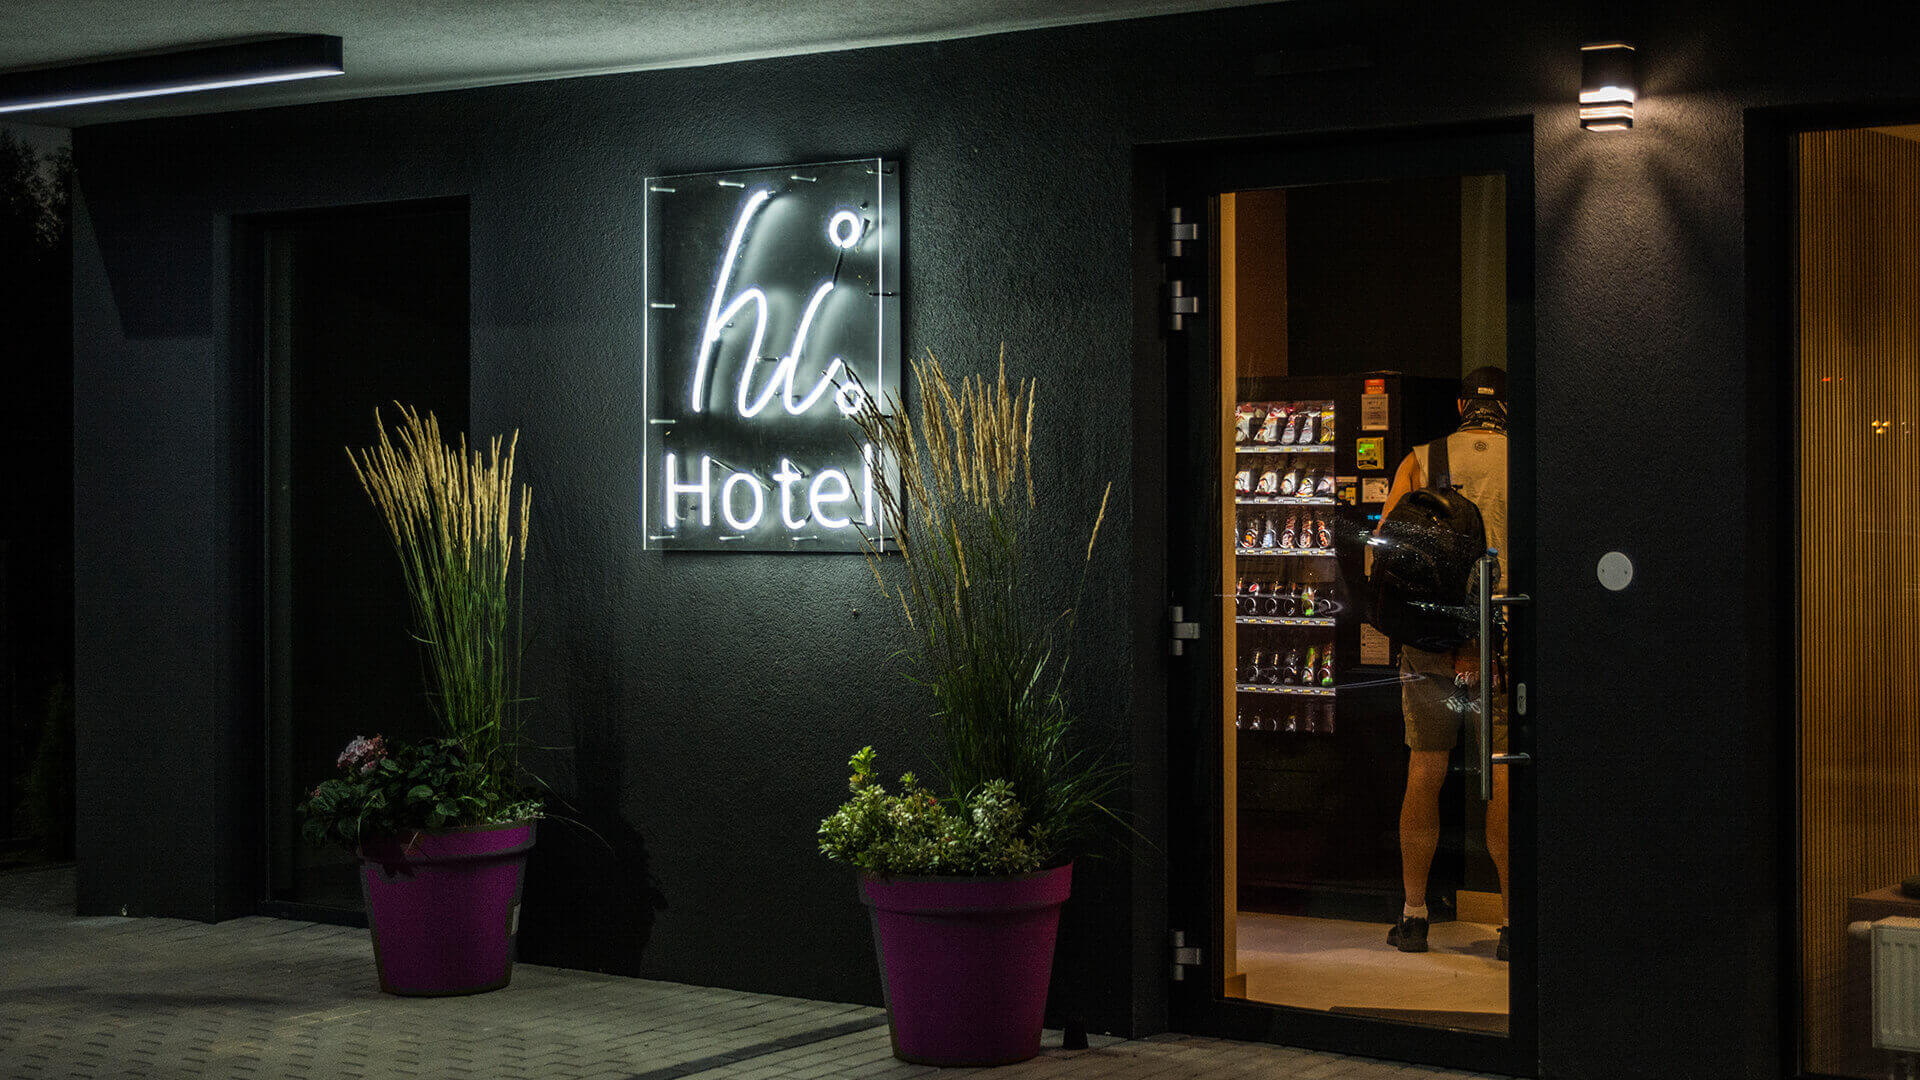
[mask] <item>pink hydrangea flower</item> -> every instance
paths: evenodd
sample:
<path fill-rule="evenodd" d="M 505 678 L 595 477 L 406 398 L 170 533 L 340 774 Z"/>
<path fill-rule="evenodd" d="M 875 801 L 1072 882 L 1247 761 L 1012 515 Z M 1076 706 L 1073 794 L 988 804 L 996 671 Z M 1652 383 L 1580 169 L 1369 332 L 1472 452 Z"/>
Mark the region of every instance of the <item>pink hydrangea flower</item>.
<path fill-rule="evenodd" d="M 356 736 L 346 747 L 338 757 L 336 764 L 341 769 L 355 768 L 362 772 L 368 771 L 387 756 L 383 738 L 377 734 L 370 737 Z"/>

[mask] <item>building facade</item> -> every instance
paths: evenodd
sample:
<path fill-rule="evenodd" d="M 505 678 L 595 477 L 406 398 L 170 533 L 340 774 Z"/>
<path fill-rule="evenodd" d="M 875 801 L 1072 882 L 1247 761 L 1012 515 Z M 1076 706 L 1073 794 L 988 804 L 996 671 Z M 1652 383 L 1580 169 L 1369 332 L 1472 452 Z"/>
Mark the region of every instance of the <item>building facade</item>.
<path fill-rule="evenodd" d="M 1013 371 L 1039 379 L 1050 551 L 1072 564 L 1109 480 L 1114 490 L 1088 581 L 1071 692 L 1090 736 L 1130 763 L 1123 805 L 1140 837 L 1079 865 L 1056 964 L 1052 1018 L 1135 1035 L 1175 1026 L 1461 1063 L 1458 1033 L 1219 1011 L 1170 975 L 1170 931 L 1219 954 L 1192 869 L 1211 813 L 1189 657 L 1170 654 L 1169 603 L 1213 611 L 1185 585 L 1199 556 L 1189 535 L 1192 401 L 1179 389 L 1214 362 L 1189 333 L 1166 328 L 1167 209 L 1184 198 L 1199 258 L 1217 257 L 1220 193 L 1270 182 L 1499 171 L 1506 177 L 1507 325 L 1514 419 L 1515 559 L 1525 570 L 1531 764 L 1513 789 L 1513 1051 L 1471 1060 L 1557 1077 L 1773 1077 L 1801 1069 L 1795 739 L 1796 559 L 1789 286 L 1791 138 L 1799 130 L 1920 120 L 1914 45 L 1868 15 L 1784 5 L 1694 5 L 1637 12 L 1627 25 L 1521 4 L 1443 13 L 1424 5 L 1292 3 L 942 42 L 77 129 L 74 246 L 77 697 L 81 911 L 222 919 L 274 908 L 274 792 L 314 782 L 272 775 L 265 388 L 249 259 L 264 229 L 342 208 L 421 204 L 464 216 L 466 389 L 446 406 L 476 434 L 515 429 L 536 504 L 527 678 L 538 768 L 599 837 L 549 822 L 531 871 L 523 959 L 832 1000 L 879 1001 L 867 922 L 849 877 L 814 853 L 814 828 L 841 796 L 847 756 L 866 743 L 904 769 L 927 715 L 890 660 L 900 632 L 859 557 L 649 550 L 641 525 L 644 186 L 647 176 L 879 157 L 900 165 L 903 344 L 963 370 L 990 370 L 1003 342 Z M 1633 130 L 1599 135 L 1578 123 L 1582 43 L 1618 36 L 1636 44 L 1640 85 Z M 1609 551 L 1631 556 L 1631 586 L 1603 587 L 1595 565 Z M 359 671 L 344 654 L 314 685 L 353 683 Z"/>

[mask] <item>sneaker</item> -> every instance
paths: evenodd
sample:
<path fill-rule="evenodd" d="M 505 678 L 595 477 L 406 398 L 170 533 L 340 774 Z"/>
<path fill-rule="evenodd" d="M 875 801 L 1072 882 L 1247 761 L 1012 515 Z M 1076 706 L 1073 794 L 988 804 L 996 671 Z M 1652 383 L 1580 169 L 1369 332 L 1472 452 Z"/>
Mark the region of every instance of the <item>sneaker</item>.
<path fill-rule="evenodd" d="M 1428 940 L 1429 920 L 1424 918 L 1404 917 L 1388 933 L 1388 944 L 1403 952 L 1415 953 L 1428 951 Z"/>
<path fill-rule="evenodd" d="M 1503 962 L 1510 962 L 1510 952 L 1508 927 L 1503 926 L 1499 928 L 1498 942 L 1496 949 L 1496 960 Z"/>

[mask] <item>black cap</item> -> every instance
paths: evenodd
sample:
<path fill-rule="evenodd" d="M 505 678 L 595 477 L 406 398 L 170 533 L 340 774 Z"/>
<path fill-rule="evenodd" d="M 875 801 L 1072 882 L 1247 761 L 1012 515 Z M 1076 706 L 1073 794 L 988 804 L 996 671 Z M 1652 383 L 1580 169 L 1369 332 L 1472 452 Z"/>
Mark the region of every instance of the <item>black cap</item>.
<path fill-rule="evenodd" d="M 1506 398 L 1506 373 L 1503 369 L 1492 366 L 1482 366 L 1462 377 L 1459 397 L 1463 400 L 1491 400 L 1504 402 Z"/>

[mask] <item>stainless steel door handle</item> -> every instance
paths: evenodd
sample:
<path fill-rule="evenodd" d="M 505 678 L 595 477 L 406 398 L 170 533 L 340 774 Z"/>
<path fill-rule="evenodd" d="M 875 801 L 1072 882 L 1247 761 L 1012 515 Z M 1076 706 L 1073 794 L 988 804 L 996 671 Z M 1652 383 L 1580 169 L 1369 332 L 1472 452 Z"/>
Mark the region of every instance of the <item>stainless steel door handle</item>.
<path fill-rule="evenodd" d="M 1483 802 L 1491 798 L 1491 770 L 1494 763 L 1510 765 L 1530 763 L 1532 757 L 1525 753 L 1492 754 L 1491 747 L 1492 660 L 1491 656 L 1493 623 L 1492 610 L 1495 605 L 1513 606 L 1530 602 L 1530 595 L 1516 594 L 1499 597 L 1491 596 L 1494 555 L 1490 551 L 1478 561 L 1480 658 L 1479 673 L 1479 717 L 1480 789 Z"/>
<path fill-rule="evenodd" d="M 1492 663 L 1491 658 L 1493 616 L 1492 580 L 1493 556 L 1490 552 L 1481 557 L 1477 563 L 1479 612 L 1479 670 L 1478 721 L 1480 766 L 1479 773 L 1480 797 L 1484 802 L 1492 799 L 1491 771 L 1493 763 L 1491 744 Z"/>

